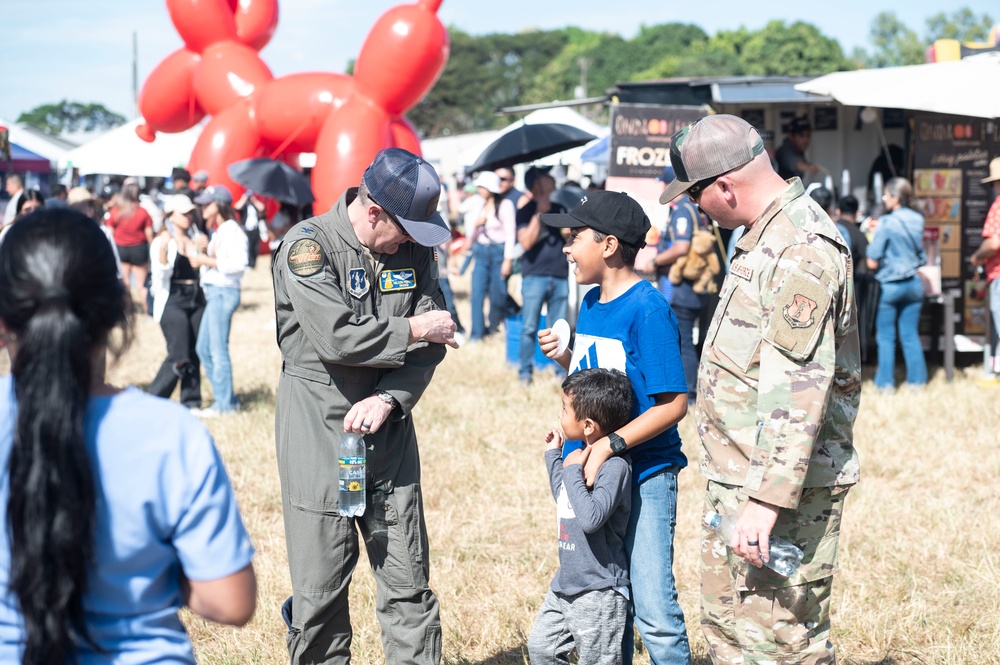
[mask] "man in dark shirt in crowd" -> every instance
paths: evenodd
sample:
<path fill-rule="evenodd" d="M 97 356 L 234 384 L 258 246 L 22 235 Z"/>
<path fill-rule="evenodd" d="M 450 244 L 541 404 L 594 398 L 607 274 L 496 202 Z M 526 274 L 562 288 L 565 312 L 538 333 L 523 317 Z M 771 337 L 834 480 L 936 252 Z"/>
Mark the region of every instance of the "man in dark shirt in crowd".
<path fill-rule="evenodd" d="M 848 195 L 842 198 L 832 216 L 850 248 L 853 264 L 856 306 L 858 310 L 860 343 L 863 362 L 868 362 L 874 351 L 875 318 L 878 296 L 874 276 L 867 267 L 866 254 L 869 240 L 861 230 L 857 219 L 859 207 L 859 202 L 854 196 Z"/>
<path fill-rule="evenodd" d="M 808 148 L 811 140 L 811 129 L 808 119 L 801 117 L 796 117 L 789 124 L 786 130 L 787 134 L 783 143 L 774 155 L 778 166 L 778 174 L 785 180 L 794 177 L 804 179 L 807 174 L 811 176 L 819 172 L 821 167 L 809 162 L 805 156 L 805 152 Z"/>

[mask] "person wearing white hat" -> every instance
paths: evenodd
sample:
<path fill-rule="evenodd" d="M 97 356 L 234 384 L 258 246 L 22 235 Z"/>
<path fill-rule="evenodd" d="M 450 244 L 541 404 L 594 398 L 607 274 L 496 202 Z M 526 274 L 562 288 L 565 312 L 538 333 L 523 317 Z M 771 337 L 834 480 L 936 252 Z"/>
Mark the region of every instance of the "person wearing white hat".
<path fill-rule="evenodd" d="M 195 206 L 186 195 L 173 195 L 164 198 L 164 213 L 166 217 L 164 228 L 151 244 L 150 257 L 154 303 L 152 316 L 159 323 L 167 345 L 167 356 L 147 390 L 150 394 L 169 399 L 180 381 L 180 402 L 192 410 L 201 408 L 200 362 L 195 350 L 199 329 L 206 302 L 197 271 L 189 258 L 199 253 L 193 237 L 198 234 L 194 221 Z"/>
<path fill-rule="evenodd" d="M 508 293 L 506 279 L 510 276 L 516 251 L 516 211 L 513 202 L 504 196 L 500 176 L 493 172 L 482 172 L 473 182 L 480 197 L 484 198 L 484 205 L 472 229 L 466 229 L 470 239 L 475 265 L 473 270 L 471 292 L 472 322 L 469 341 L 480 341 L 486 336 L 497 332 L 501 321 L 506 318 Z M 484 306 L 488 295 L 490 306 L 488 322 L 484 314 Z"/>
<path fill-rule="evenodd" d="M 994 198 L 987 215 L 982 232 L 983 242 L 970 259 L 973 266 L 983 267 L 988 284 L 989 294 L 989 307 L 992 318 L 992 339 L 987 342 L 993 344 L 992 367 L 986 369 L 1000 375 L 1000 336 L 998 332 L 1000 328 L 1000 156 L 990 162 L 989 176 L 981 180 L 981 184 L 991 184 Z"/>

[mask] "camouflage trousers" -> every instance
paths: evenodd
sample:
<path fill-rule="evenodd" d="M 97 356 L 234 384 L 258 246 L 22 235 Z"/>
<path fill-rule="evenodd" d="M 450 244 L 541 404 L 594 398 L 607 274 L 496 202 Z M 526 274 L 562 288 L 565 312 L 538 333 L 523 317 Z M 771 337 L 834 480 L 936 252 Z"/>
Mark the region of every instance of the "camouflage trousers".
<path fill-rule="evenodd" d="M 797 511 L 781 509 L 772 533 L 801 547 L 804 552 L 803 562 L 796 574 L 787 579 L 766 568 L 757 569 L 738 556 L 708 526 L 702 526 L 701 627 L 706 638 L 713 663 L 728 665 L 831 665 L 836 663 L 835 649 L 830 640 L 830 604 L 833 576 L 836 569 L 841 516 L 848 487 L 806 488 Z M 709 481 L 704 511 L 714 511 L 722 515 L 738 515 L 748 498 L 741 488 Z"/>

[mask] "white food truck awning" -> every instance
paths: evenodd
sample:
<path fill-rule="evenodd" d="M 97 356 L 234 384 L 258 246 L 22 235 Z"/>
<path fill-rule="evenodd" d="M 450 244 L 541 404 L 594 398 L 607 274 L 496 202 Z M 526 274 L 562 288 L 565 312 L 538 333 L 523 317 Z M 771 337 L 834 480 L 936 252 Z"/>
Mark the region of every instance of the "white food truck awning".
<path fill-rule="evenodd" d="M 889 108 L 897 108 L 992 119 L 1000 118 L 1000 53 L 984 53 L 957 61 L 908 66 L 833 73 L 796 85 L 795 90 L 830 97 L 846 106 Z"/>

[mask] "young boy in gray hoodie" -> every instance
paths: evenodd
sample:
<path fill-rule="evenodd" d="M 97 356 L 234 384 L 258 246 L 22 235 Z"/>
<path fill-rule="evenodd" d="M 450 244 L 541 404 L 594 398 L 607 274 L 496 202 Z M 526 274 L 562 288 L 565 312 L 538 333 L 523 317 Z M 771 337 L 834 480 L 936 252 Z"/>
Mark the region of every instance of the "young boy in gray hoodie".
<path fill-rule="evenodd" d="M 616 370 L 593 368 L 570 374 L 562 384 L 561 430 L 552 430 L 544 437 L 548 446 L 545 455 L 553 495 L 556 500 L 559 525 L 558 540 L 560 565 L 533 626 L 527 643 L 531 665 L 566 663 L 571 653 L 577 651 L 580 665 L 622 663 L 622 635 L 625 627 L 629 600 L 628 561 L 624 543 L 631 505 L 631 465 L 627 455 L 612 457 L 601 466 L 591 491 L 586 488 L 583 469 L 590 452 L 589 444 L 625 425 L 630 420 L 632 408 L 632 386 L 626 375 Z M 562 447 L 566 439 L 581 439 L 585 445 L 562 459 Z"/>

